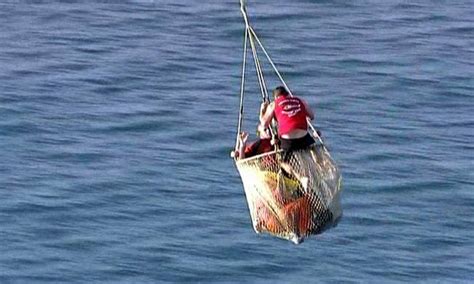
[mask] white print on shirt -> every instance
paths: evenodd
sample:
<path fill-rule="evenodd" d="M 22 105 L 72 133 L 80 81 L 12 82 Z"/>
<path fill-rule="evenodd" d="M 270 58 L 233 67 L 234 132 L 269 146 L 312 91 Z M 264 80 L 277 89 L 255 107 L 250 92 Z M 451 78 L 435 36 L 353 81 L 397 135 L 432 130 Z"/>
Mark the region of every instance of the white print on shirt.
<path fill-rule="evenodd" d="M 300 101 L 296 99 L 291 98 L 289 99 L 285 99 L 278 103 L 279 106 L 283 106 L 282 109 L 282 114 L 284 114 L 288 116 L 288 117 L 292 117 L 294 116 L 301 111 L 301 106 Z"/>

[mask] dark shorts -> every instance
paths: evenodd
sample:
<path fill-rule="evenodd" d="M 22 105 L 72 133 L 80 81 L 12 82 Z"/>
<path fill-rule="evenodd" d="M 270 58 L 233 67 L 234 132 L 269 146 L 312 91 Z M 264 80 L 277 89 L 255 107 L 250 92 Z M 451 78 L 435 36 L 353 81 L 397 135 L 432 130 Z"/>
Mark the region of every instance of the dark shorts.
<path fill-rule="evenodd" d="M 301 138 L 293 139 L 288 139 L 280 138 L 280 142 L 281 144 L 280 146 L 282 150 L 287 151 L 294 151 L 306 149 L 306 148 L 315 143 L 315 141 L 312 136 L 308 133 L 307 135 Z"/>

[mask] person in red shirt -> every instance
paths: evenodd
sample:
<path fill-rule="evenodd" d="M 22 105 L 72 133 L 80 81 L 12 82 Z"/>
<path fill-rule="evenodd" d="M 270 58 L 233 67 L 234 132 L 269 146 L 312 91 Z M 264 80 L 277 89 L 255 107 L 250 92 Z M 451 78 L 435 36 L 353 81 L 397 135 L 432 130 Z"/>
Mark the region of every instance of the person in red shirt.
<path fill-rule="evenodd" d="M 263 131 L 258 131 L 259 138 L 255 141 L 251 143 L 247 143 L 248 137 L 249 136 L 247 132 L 242 132 L 239 137 L 237 149 L 236 154 L 238 159 L 242 159 L 247 158 L 265 153 L 272 151 L 274 147 L 271 143 L 271 136 L 268 132 L 268 129 Z"/>
<path fill-rule="evenodd" d="M 278 133 L 282 149 L 287 151 L 304 149 L 315 142 L 307 130 L 308 126 L 307 118 L 314 120 L 314 113 L 306 102 L 300 98 L 290 95 L 288 91 L 283 87 L 281 86 L 273 90 L 274 102 L 270 103 L 264 102 L 261 107 L 262 112 L 259 129 L 266 129 L 270 124 L 274 117 L 278 123 Z"/>

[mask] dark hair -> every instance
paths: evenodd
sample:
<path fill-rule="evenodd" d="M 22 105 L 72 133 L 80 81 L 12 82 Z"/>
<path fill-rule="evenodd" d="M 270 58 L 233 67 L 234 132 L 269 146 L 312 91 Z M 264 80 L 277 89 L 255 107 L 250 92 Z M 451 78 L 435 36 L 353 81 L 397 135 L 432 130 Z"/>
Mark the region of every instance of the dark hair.
<path fill-rule="evenodd" d="M 285 96 L 289 95 L 289 93 L 286 89 L 285 87 L 281 86 L 277 87 L 273 90 L 273 94 L 275 98 L 276 97 L 281 96 L 279 95 Z"/>

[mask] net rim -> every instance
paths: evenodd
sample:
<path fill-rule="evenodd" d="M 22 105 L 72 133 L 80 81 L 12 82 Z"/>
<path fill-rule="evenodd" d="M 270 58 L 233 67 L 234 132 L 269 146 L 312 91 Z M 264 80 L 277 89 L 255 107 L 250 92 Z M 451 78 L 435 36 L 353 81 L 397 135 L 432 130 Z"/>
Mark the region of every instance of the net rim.
<path fill-rule="evenodd" d="M 237 165 L 246 163 L 255 159 L 258 159 L 267 156 L 272 155 L 277 153 L 281 153 L 284 151 L 280 149 L 281 150 L 275 150 L 261 154 L 247 158 L 241 159 L 234 159 L 236 164 Z"/>
<path fill-rule="evenodd" d="M 238 159 L 234 158 L 235 163 L 236 165 L 243 164 L 250 161 L 267 156 L 278 153 L 281 153 L 285 151 L 281 149 L 278 150 L 275 150 L 261 154 L 247 158 L 242 159 Z M 326 145 L 322 144 L 320 144 L 316 142 L 311 146 L 321 146 L 325 149 L 326 149 Z"/>

